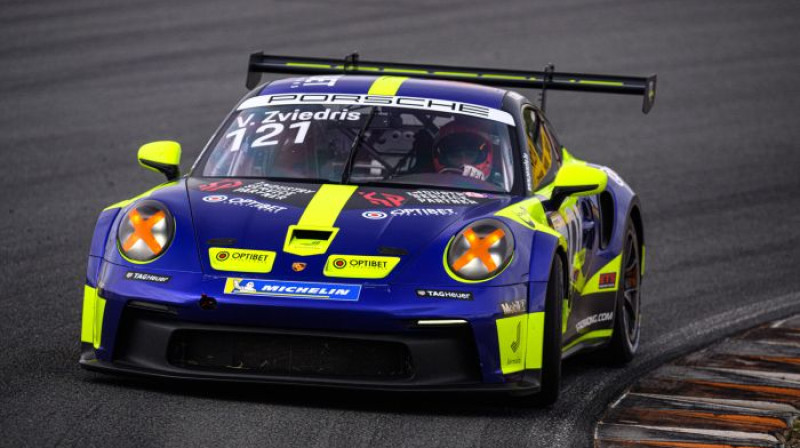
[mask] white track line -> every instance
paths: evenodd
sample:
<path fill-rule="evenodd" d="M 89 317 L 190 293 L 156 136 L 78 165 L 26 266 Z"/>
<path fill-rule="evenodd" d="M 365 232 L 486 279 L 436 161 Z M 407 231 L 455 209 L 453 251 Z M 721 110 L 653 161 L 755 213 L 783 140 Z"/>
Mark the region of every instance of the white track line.
<path fill-rule="evenodd" d="M 640 425 L 614 425 L 617 426 L 629 426 L 637 428 L 676 433 L 705 435 L 721 439 L 735 440 L 740 441 L 751 441 L 756 440 L 774 443 L 778 442 L 777 438 L 769 434 L 737 431 L 715 430 L 693 428 L 662 426 Z"/>
<path fill-rule="evenodd" d="M 776 380 L 800 385 L 800 374 L 780 372 L 772 372 L 741 369 L 720 368 L 714 367 L 700 367 L 703 369 L 730 373 L 757 378 Z"/>
<path fill-rule="evenodd" d="M 657 399 L 665 399 L 686 402 L 693 402 L 738 408 L 745 409 L 751 409 L 789 413 L 793 414 L 797 414 L 800 410 L 789 404 L 764 401 L 738 400 L 700 397 L 684 396 L 651 394 L 639 393 L 629 393 L 630 396 L 638 396 Z"/>

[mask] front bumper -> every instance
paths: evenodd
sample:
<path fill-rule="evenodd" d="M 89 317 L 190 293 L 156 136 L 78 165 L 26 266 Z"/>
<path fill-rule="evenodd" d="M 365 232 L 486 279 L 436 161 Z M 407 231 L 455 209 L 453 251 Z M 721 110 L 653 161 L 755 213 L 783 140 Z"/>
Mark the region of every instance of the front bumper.
<path fill-rule="evenodd" d="M 303 378 L 274 378 L 261 376 L 223 375 L 207 373 L 200 375 L 188 372 L 176 372 L 147 369 L 97 360 L 86 360 L 82 358 L 79 362 L 82 368 L 91 371 L 106 374 L 154 379 L 208 383 L 255 384 L 295 386 L 331 389 L 364 390 L 372 391 L 393 392 L 472 392 L 508 393 L 517 396 L 524 396 L 536 393 L 540 391 L 539 381 L 512 382 L 499 384 L 487 384 L 483 383 L 425 386 L 414 384 L 390 384 L 359 382 L 355 381 L 349 382 L 318 380 Z"/>
<path fill-rule="evenodd" d="M 417 391 L 434 390 L 461 391 L 494 390 L 533 392 L 538 390 L 538 379 L 492 384 L 483 383 L 473 334 L 469 326 L 434 328 L 416 328 L 402 334 L 372 334 L 287 330 L 202 324 L 181 321 L 166 313 L 147 311 L 128 306 L 124 312 L 113 357 L 110 362 L 96 358 L 96 352 L 90 344 L 83 344 L 80 364 L 87 369 L 102 372 L 175 379 L 302 385 L 380 390 Z"/>
<path fill-rule="evenodd" d="M 96 292 L 103 302 L 104 312 L 97 325 L 95 344 L 83 344 L 80 364 L 89 370 L 169 378 L 219 381 L 258 382 L 388 390 L 503 390 L 523 393 L 539 391 L 539 369 L 524 369 L 510 373 L 501 366 L 497 321 L 504 319 L 499 303 L 538 293 L 539 287 L 534 283 L 491 288 L 471 288 L 474 300 L 464 301 L 416 297 L 414 288 L 365 283 L 358 303 L 295 299 L 235 296 L 223 294 L 225 278 L 192 273 L 172 273 L 169 283 L 159 284 L 126 280 L 126 268 L 105 262 Z M 204 294 L 215 296 L 218 306 L 212 310 L 201 309 L 197 301 Z M 420 326 L 419 320 L 462 319 L 463 324 Z"/>

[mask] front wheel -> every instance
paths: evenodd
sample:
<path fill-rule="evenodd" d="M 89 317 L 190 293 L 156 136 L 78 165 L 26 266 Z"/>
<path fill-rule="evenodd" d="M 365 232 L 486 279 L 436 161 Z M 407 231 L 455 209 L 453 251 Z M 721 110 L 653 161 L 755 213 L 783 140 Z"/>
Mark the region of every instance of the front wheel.
<path fill-rule="evenodd" d="M 535 404 L 544 406 L 553 404 L 557 401 L 560 393 L 562 354 L 562 323 L 563 301 L 566 296 L 566 292 L 563 263 L 560 256 L 555 256 L 551 268 L 546 296 L 544 334 L 542 354 L 541 390 L 533 399 Z"/>
<path fill-rule="evenodd" d="M 641 326 L 640 320 L 641 314 L 641 299 L 640 295 L 641 275 L 641 268 L 640 247 L 636 233 L 629 221 L 626 227 L 625 237 L 623 247 L 621 277 L 619 281 L 619 288 L 617 294 L 614 329 L 612 339 L 607 349 L 612 362 L 623 364 L 632 360 L 639 346 Z"/>

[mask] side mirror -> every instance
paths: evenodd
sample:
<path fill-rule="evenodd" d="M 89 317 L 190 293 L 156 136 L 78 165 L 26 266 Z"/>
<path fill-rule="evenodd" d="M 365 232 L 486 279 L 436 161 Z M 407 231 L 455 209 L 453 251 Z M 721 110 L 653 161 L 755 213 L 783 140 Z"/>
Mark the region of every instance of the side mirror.
<path fill-rule="evenodd" d="M 179 176 L 179 166 L 181 154 L 181 147 L 179 143 L 172 141 L 156 141 L 141 146 L 138 152 L 138 161 L 140 165 L 147 169 L 161 173 L 165 175 L 169 181 L 176 180 Z"/>
<path fill-rule="evenodd" d="M 603 170 L 586 165 L 578 164 L 568 164 L 561 167 L 556 176 L 553 189 L 550 200 L 546 204 L 547 210 L 557 210 L 568 196 L 589 196 L 597 194 L 605 190 L 608 179 L 607 173 Z"/>

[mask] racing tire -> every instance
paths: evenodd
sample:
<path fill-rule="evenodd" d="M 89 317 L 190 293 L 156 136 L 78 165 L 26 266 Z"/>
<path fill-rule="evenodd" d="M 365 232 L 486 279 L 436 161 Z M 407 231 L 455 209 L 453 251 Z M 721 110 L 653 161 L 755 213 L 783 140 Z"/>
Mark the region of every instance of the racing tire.
<path fill-rule="evenodd" d="M 562 258 L 557 255 L 554 259 L 551 267 L 546 296 L 544 332 L 542 354 L 541 391 L 533 397 L 534 404 L 538 406 L 548 406 L 553 404 L 558 400 L 560 393 L 562 357 L 562 323 L 563 301 L 566 296 L 564 269 Z"/>
<path fill-rule="evenodd" d="M 621 270 L 616 300 L 616 306 L 614 320 L 613 336 L 607 348 L 608 359 L 614 364 L 625 364 L 631 361 L 639 347 L 641 330 L 641 247 L 636 233 L 630 221 L 626 225 L 625 236 L 623 241 Z"/>

